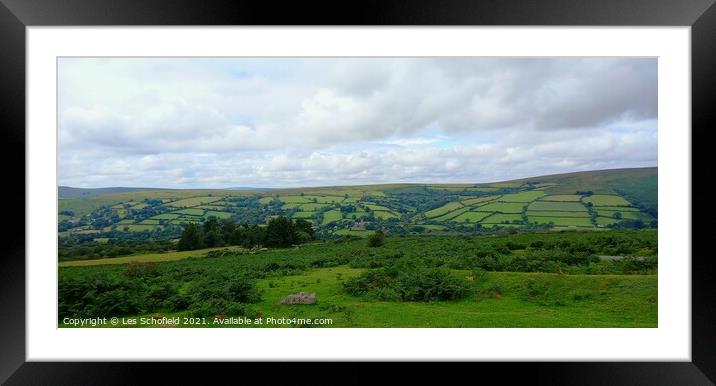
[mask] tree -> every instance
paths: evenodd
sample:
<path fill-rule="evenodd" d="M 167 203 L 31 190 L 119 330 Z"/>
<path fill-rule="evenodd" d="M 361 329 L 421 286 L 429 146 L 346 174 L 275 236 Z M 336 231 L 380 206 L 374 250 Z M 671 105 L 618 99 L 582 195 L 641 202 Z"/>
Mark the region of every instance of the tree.
<path fill-rule="evenodd" d="M 202 248 L 204 245 L 204 236 L 202 230 L 198 224 L 192 223 L 188 223 L 182 232 L 178 245 L 178 250 L 193 250 Z"/>
<path fill-rule="evenodd" d="M 622 219 L 622 217 L 623 217 L 621 212 L 616 212 L 613 214 L 613 218 L 616 219 Z"/>
<path fill-rule="evenodd" d="M 385 239 L 385 234 L 383 231 L 379 229 L 380 230 L 376 230 L 374 234 L 368 237 L 368 246 L 371 247 L 379 247 L 383 245 L 384 245 Z"/>
<path fill-rule="evenodd" d="M 301 218 L 295 220 L 295 225 L 296 229 L 302 231 L 306 233 L 313 238 L 314 234 L 314 230 L 312 225 L 311 222 Z"/>
<path fill-rule="evenodd" d="M 295 243 L 297 240 L 294 223 L 288 218 L 283 216 L 279 216 L 270 219 L 266 231 L 266 245 L 273 247 L 288 247 Z"/>

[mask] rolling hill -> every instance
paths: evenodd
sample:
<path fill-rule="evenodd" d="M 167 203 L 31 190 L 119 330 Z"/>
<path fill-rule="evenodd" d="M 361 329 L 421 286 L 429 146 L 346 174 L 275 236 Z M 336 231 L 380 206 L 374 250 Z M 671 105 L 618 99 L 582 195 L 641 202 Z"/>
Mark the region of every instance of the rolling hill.
<path fill-rule="evenodd" d="M 555 228 L 597 229 L 613 227 L 656 226 L 658 215 L 658 168 L 644 168 L 601 170 L 532 177 L 508 181 L 472 184 L 393 184 L 275 189 L 256 189 L 250 188 L 214 190 L 210 189 L 180 190 L 171 189 L 123 188 L 79 189 L 60 186 L 59 227 L 62 235 L 77 233 L 123 232 L 128 233 L 161 232 L 166 235 L 179 233 L 183 224 L 199 223 L 211 218 L 229 219 L 248 224 L 265 224 L 269 217 L 281 215 L 309 220 L 324 235 L 365 235 L 367 230 L 381 228 L 396 233 L 431 233 L 468 232 L 507 228 Z"/>

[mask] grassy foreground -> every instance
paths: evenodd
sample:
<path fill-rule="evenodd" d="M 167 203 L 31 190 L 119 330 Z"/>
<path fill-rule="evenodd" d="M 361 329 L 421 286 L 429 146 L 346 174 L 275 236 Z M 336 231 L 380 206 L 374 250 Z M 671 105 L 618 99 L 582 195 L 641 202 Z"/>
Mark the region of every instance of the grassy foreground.
<path fill-rule="evenodd" d="M 358 275 L 366 269 L 338 266 L 310 270 L 304 274 L 259 280 L 257 284 L 262 294 L 262 301 L 252 306 L 262 318 L 276 318 L 331 319 L 331 325 L 314 325 L 318 327 L 344 328 L 349 327 L 421 327 L 544 328 L 657 327 L 657 275 L 566 275 L 539 273 L 486 272 L 482 278 L 471 281 L 477 290 L 476 294 L 460 301 L 416 302 L 379 301 L 348 295 L 341 289 L 341 282 Z M 310 305 L 282 305 L 279 301 L 286 296 L 300 291 L 316 293 L 317 303 Z M 180 319 L 181 327 L 258 327 L 241 324 L 213 324 L 212 318 L 207 318 L 205 325 L 187 325 Z M 468 280 L 471 271 L 451 270 L 455 275 Z M 160 316 L 184 318 L 185 313 L 167 313 Z M 290 324 L 273 324 L 260 327 L 296 327 Z M 167 327 L 158 324 L 143 327 Z"/>
<path fill-rule="evenodd" d="M 80 266 L 66 266 L 64 261 L 59 268 L 59 327 L 88 327 L 87 323 L 77 325 L 78 320 L 117 318 L 140 323 L 96 323 L 93 327 L 258 327 L 241 321 L 261 319 L 266 322 L 259 327 L 519 327 L 658 327 L 657 231 L 637 231 L 524 233 L 471 237 L 388 237 L 382 247 L 368 247 L 365 239 L 318 241 L 290 248 L 231 249 L 214 251 L 173 252 L 96 260 L 73 261 Z M 302 292 L 316 294 L 316 304 L 280 304 L 287 297 Z M 619 256 L 623 259 L 601 259 L 597 255 Z M 305 322 L 317 319 L 331 322 L 318 324 Z M 268 323 L 269 319 L 291 321 Z"/>

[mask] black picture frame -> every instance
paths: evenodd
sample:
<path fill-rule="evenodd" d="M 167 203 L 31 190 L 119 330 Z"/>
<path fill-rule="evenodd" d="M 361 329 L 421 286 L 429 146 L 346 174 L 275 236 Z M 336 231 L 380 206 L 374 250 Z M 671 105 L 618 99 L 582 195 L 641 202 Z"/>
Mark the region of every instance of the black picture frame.
<path fill-rule="evenodd" d="M 706 156 L 707 134 L 716 117 L 712 102 L 716 97 L 716 7 L 713 0 L 586 0 L 488 1 L 452 0 L 439 2 L 386 0 L 285 2 L 234 0 L 218 1 L 125 0 L 0 0 L 0 126 L 4 133 L 5 173 L 12 177 L 5 185 L 12 195 L 25 197 L 25 169 L 18 166 L 18 159 L 25 160 L 25 54 L 27 26 L 138 25 L 400 25 L 437 26 L 441 25 L 650 26 L 690 26 L 692 65 L 692 202 L 707 203 L 706 191 L 708 160 Z M 0 260 L 0 380 L 10 385 L 53 384 L 140 384 L 154 381 L 188 383 L 187 375 L 202 372 L 203 383 L 221 381 L 227 372 L 234 377 L 242 370 L 271 375 L 271 383 L 288 378 L 295 384 L 306 372 L 304 363 L 273 363 L 276 368 L 266 369 L 269 364 L 117 363 L 73 363 L 25 362 L 25 207 L 33 204 L 25 199 L 25 206 L 13 205 L 3 208 L 16 221 L 6 231 L 4 254 Z M 471 363 L 466 367 L 427 373 L 422 366 L 410 371 L 424 380 L 435 377 L 443 381 L 467 372 L 469 379 L 485 380 L 496 374 L 504 381 L 524 379 L 533 384 L 713 384 L 716 378 L 716 269 L 703 241 L 710 226 L 698 227 L 696 221 L 706 216 L 692 214 L 692 362 L 512 363 Z M 358 371 L 352 363 L 336 364 L 336 370 L 351 376 L 340 382 L 405 379 L 406 373 L 396 364 L 378 364 L 391 370 L 375 379 L 372 372 Z"/>

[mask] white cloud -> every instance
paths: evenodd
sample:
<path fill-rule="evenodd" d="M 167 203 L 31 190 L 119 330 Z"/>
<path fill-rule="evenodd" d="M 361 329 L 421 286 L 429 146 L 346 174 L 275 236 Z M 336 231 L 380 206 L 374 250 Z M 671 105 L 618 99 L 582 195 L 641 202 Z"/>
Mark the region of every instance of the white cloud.
<path fill-rule="evenodd" d="M 61 58 L 59 70 L 60 184 L 75 186 L 151 186 L 174 187 L 289 186 L 392 182 L 478 182 L 576 170 L 657 165 L 656 59 L 573 58 L 531 59 L 468 58 L 238 59 L 103 59 Z"/>

